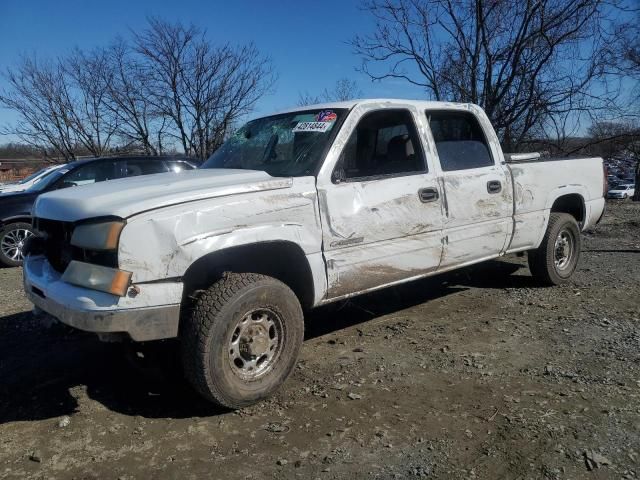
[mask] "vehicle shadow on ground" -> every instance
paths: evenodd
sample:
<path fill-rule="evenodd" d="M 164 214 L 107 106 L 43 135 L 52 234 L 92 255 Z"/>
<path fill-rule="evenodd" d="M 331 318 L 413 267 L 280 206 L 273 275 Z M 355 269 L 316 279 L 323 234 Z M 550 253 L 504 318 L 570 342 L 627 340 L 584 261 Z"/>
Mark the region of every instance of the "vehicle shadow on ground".
<path fill-rule="evenodd" d="M 143 372 L 128 361 L 122 345 L 102 343 L 92 334 L 76 331 L 58 323 L 47 326 L 29 312 L 0 317 L 0 424 L 19 421 L 43 420 L 72 414 L 80 409 L 87 396 L 103 405 L 108 409 L 125 415 L 149 418 L 182 418 L 215 416 L 227 411 L 211 405 L 194 392 L 180 374 L 175 349 L 167 348 L 161 358 L 168 374 L 158 375 L 161 370 Z M 355 299 L 326 306 L 309 313 L 306 319 L 306 340 L 336 332 L 391 313 L 396 312 L 474 287 L 483 288 L 506 288 L 533 287 L 533 279 L 528 275 L 511 275 L 522 266 L 510 262 L 494 261 L 482 265 L 361 296 Z"/>

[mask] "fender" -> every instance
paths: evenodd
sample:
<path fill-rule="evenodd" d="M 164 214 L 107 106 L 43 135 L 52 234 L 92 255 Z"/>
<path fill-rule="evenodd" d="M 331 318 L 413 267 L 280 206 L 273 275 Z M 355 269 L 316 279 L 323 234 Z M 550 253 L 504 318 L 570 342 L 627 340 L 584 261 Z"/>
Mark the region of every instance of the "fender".
<path fill-rule="evenodd" d="M 3 219 L 0 222 L 0 226 L 2 226 L 19 221 L 27 223 L 31 223 L 32 222 L 32 218 L 30 214 L 25 212 L 24 214 L 20 214 L 11 216 Z"/>
<path fill-rule="evenodd" d="M 576 194 L 580 196 L 582 200 L 583 206 L 586 205 L 586 201 L 589 197 L 588 191 L 585 186 L 578 184 L 567 184 L 569 185 L 564 185 L 551 190 L 546 200 L 545 206 L 545 210 L 550 210 L 553 205 L 557 199 L 563 196 L 572 194 Z M 583 211 L 583 214 L 586 214 L 587 213 Z M 583 218 L 587 218 L 584 215 Z"/>
<path fill-rule="evenodd" d="M 138 283 L 155 281 L 170 278 L 181 278 L 192 264 L 209 254 L 227 249 L 271 242 L 287 242 L 297 246 L 307 259 L 314 281 L 314 299 L 322 298 L 326 289 L 326 276 L 321 248 L 322 233 L 318 210 L 317 195 L 312 179 L 297 178 L 293 187 L 285 192 L 276 190 L 265 192 L 204 200 L 186 205 L 179 205 L 147 212 L 128 218 L 120 237 L 118 260 L 120 268 L 133 272 L 133 281 Z"/>
<path fill-rule="evenodd" d="M 576 184 L 570 184 L 572 185 L 561 186 L 556 188 L 550 192 L 546 200 L 544 212 L 545 212 L 544 219 L 544 225 L 535 244 L 536 248 L 540 245 L 547 229 L 550 213 L 555 202 L 560 198 L 567 195 L 577 195 L 580 197 L 582 206 L 582 219 L 588 219 L 585 198 L 587 195 L 587 191 L 584 186 Z M 584 224 L 581 229 L 583 229 L 587 222 L 583 222 Z"/>

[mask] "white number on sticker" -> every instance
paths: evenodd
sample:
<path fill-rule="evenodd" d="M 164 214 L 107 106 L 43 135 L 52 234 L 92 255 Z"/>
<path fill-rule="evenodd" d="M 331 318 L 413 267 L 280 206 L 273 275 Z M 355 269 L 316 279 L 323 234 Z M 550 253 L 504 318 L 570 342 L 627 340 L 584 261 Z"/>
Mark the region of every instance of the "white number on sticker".
<path fill-rule="evenodd" d="M 333 122 L 299 122 L 292 130 L 294 133 L 299 132 L 325 132 L 329 130 L 333 124 Z"/>

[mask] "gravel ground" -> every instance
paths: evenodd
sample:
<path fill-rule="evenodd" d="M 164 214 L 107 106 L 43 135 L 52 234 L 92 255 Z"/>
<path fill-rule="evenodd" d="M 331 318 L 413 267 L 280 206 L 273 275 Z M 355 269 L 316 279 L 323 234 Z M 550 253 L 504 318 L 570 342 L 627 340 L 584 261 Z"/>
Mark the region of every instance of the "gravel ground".
<path fill-rule="evenodd" d="M 370 295 L 312 312 L 307 320 L 305 344 L 295 373 L 274 398 L 240 412 L 219 411 L 199 399 L 177 375 L 160 376 L 156 371 L 141 372 L 125 360 L 121 345 L 99 343 L 94 337 L 33 316 L 21 290 L 21 269 L 0 269 L 0 478 L 280 478 L 325 479 L 358 478 L 549 479 L 639 479 L 640 473 L 640 203 L 610 203 L 603 223 L 585 234 L 580 268 L 568 286 L 537 289 L 522 258 L 511 257 Z"/>

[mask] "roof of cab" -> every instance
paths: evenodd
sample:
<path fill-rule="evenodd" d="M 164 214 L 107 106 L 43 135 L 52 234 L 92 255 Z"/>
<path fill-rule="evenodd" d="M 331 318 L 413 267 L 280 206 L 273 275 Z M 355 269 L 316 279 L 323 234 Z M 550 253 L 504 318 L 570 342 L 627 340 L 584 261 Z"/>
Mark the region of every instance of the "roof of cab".
<path fill-rule="evenodd" d="M 330 109 L 350 109 L 358 105 L 376 105 L 382 107 L 400 105 L 412 105 L 420 108 L 445 110 L 449 109 L 453 110 L 468 109 L 480 109 L 476 104 L 464 103 L 419 100 L 389 98 L 375 98 L 371 99 L 356 99 L 338 102 L 330 102 L 294 107 L 278 112 L 279 114 L 307 110 Z"/>

